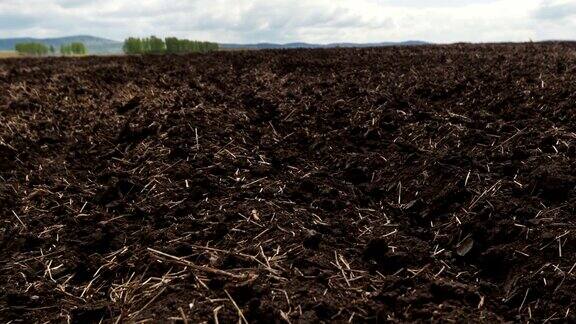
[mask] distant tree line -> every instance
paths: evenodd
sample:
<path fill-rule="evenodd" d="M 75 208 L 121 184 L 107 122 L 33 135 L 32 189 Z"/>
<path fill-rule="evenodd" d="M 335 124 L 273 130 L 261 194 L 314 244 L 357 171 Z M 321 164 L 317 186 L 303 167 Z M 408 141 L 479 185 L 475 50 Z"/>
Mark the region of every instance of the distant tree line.
<path fill-rule="evenodd" d="M 86 47 L 83 43 L 77 42 L 73 42 L 75 43 L 65 44 L 61 45 L 60 49 L 60 53 L 65 56 L 68 55 L 85 55 L 89 52 L 88 51 Z"/>
<path fill-rule="evenodd" d="M 15 45 L 15 51 L 20 54 L 23 55 L 41 56 L 46 55 L 50 52 L 50 48 L 42 43 L 37 43 L 32 42 L 28 43 L 20 43 Z"/>
<path fill-rule="evenodd" d="M 52 45 L 48 46 L 44 44 L 36 42 L 31 42 L 27 43 L 19 43 L 15 45 L 15 51 L 22 55 L 33 56 L 44 56 L 49 54 L 54 55 L 56 54 L 56 50 Z M 66 44 L 61 45 L 60 50 L 61 55 L 86 55 L 88 51 L 85 45 L 79 42 L 74 43 Z"/>
<path fill-rule="evenodd" d="M 218 43 L 196 41 L 183 39 L 179 39 L 175 37 L 169 37 L 164 40 L 154 36 L 146 38 L 137 38 L 131 37 L 125 40 L 123 48 L 125 54 L 179 54 L 183 53 L 206 52 L 218 50 Z"/>

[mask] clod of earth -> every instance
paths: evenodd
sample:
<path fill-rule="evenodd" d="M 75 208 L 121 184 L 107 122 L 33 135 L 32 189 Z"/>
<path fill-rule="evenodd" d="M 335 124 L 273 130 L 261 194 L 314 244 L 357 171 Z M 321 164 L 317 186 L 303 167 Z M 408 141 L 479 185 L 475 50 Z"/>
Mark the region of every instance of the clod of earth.
<path fill-rule="evenodd" d="M 118 105 L 117 112 L 120 114 L 124 114 L 136 108 L 140 105 L 142 98 L 137 96 L 135 97 L 134 97 L 124 104 L 119 106 Z"/>
<path fill-rule="evenodd" d="M 378 238 L 370 241 L 366 246 L 363 252 L 363 256 L 365 260 L 372 261 L 379 263 L 385 262 L 385 258 L 388 252 L 389 247 L 385 239 Z"/>

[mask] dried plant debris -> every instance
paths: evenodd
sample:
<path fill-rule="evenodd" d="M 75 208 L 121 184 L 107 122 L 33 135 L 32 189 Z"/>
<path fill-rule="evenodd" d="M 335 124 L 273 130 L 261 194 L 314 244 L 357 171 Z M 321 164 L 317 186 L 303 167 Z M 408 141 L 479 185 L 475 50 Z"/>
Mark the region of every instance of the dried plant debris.
<path fill-rule="evenodd" d="M 468 237 L 465 239 L 457 245 L 457 249 L 456 250 L 458 255 L 463 257 L 464 256 L 468 254 L 472 249 L 474 245 L 474 241 L 472 238 Z"/>
<path fill-rule="evenodd" d="M 575 188 L 576 167 L 576 45 L 569 43 L 460 45 L 399 48 L 224 52 L 203 55 L 17 59 L 0 61 L 0 230 L 0 321 L 16 323 L 51 322 L 87 323 L 162 322 L 196 323 L 345 322 L 576 322 Z"/>

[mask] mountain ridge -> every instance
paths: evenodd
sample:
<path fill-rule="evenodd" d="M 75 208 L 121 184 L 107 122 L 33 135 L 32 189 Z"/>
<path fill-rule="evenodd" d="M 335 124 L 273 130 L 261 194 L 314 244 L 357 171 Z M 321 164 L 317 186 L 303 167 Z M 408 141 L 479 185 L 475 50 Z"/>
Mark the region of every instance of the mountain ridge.
<path fill-rule="evenodd" d="M 426 45 L 431 43 L 415 40 L 408 40 L 410 41 L 394 42 L 377 42 L 365 43 L 343 42 L 320 44 L 301 42 L 283 43 L 285 44 L 264 42 L 262 43 L 249 44 L 227 43 L 223 43 L 219 44 L 222 49 L 280 49 L 303 48 L 334 48 L 338 47 L 349 48 L 377 47 L 390 46 L 409 46 Z"/>

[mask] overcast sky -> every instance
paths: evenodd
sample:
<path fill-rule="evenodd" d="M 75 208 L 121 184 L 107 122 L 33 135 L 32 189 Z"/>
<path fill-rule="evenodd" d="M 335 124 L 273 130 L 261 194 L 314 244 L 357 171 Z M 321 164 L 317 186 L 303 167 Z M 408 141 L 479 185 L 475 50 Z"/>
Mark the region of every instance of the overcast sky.
<path fill-rule="evenodd" d="M 557 39 L 576 39 L 576 0 L 161 0 L 0 0 L 0 38 L 25 36 L 46 37 L 86 34 L 120 40 L 128 36 L 174 36 L 222 42 L 286 42 L 301 41 L 323 43 L 348 41 L 361 42 L 420 40 L 435 42 L 447 42 L 470 41 L 476 42 L 497 41 L 519 41 Z"/>

